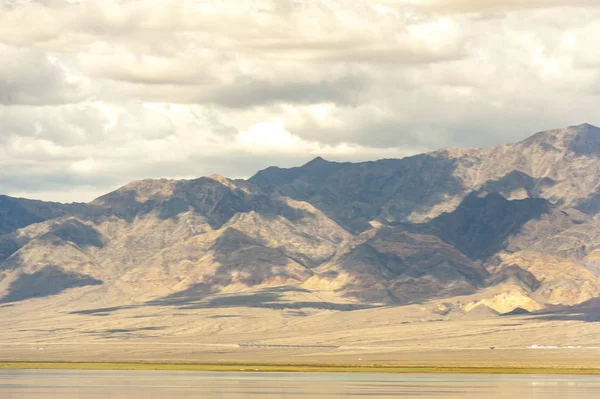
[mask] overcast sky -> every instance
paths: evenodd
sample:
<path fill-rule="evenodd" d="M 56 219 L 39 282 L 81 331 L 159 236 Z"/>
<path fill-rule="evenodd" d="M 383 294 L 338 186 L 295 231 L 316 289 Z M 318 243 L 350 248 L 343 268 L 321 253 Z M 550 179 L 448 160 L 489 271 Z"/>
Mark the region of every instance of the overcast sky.
<path fill-rule="evenodd" d="M 268 165 L 296 166 L 318 155 L 331 160 L 369 160 L 410 155 L 449 146 L 466 147 L 491 145 L 519 140 L 538 131 L 588 122 L 600 126 L 600 0 L 0 0 L 0 194 L 67 202 L 88 201 L 131 180 L 145 178 L 192 178 L 216 173 L 232 177 L 248 177 Z"/>

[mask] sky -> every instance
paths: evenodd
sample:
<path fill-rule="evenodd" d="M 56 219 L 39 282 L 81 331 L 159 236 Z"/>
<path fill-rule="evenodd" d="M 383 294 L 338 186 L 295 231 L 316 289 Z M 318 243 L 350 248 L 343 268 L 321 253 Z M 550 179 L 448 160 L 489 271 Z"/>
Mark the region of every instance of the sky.
<path fill-rule="evenodd" d="M 359 161 L 402 157 L 445 147 L 481 147 L 520 140 L 538 131 L 585 123 L 600 124 L 600 0 L 0 0 L 0 194 L 62 202 L 89 201 L 132 180 L 147 178 L 193 178 L 214 174 L 243 179 L 268 166 L 295 167 L 317 156 L 336 161 Z"/>

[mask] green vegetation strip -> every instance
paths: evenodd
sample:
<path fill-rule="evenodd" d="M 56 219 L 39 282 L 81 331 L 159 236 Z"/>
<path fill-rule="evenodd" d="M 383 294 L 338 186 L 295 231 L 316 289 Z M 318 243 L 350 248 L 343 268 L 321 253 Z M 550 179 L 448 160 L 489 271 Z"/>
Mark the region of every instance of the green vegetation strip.
<path fill-rule="evenodd" d="M 53 369 L 76 370 L 170 370 L 193 371 L 250 371 L 273 372 L 344 372 L 411 373 L 477 373 L 500 374 L 600 374 L 600 369 L 560 368 L 483 367 L 405 367 L 383 366 L 360 366 L 324 365 L 320 366 L 312 365 L 284 365 L 218 364 L 135 363 L 88 363 L 66 362 L 0 362 L 0 369 Z"/>

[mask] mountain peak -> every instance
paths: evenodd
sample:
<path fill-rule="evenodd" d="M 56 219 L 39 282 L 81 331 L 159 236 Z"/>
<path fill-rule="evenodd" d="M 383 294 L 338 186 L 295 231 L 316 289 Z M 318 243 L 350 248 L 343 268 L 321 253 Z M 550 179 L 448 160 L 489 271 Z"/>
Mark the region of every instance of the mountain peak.
<path fill-rule="evenodd" d="M 325 165 L 332 163 L 319 156 L 318 156 L 315 158 L 303 165 L 303 167 L 313 167 Z"/>
<path fill-rule="evenodd" d="M 233 180 L 218 174 L 213 174 L 209 176 L 208 175 L 207 179 L 213 180 L 223 185 L 232 188 L 236 187 L 233 181 Z"/>
<path fill-rule="evenodd" d="M 569 129 L 586 130 L 592 130 L 600 134 L 600 128 L 594 125 L 587 123 L 577 125 L 569 126 Z"/>
<path fill-rule="evenodd" d="M 568 149 L 573 152 L 583 155 L 588 155 L 600 156 L 600 128 L 590 124 L 586 123 L 568 128 L 575 131 L 575 133 L 572 137 L 569 144 Z"/>
<path fill-rule="evenodd" d="M 576 153 L 580 155 L 595 156 L 600 156 L 600 128 L 584 122 L 583 124 L 570 126 L 566 128 L 539 132 L 521 142 L 527 146 L 534 145 L 547 149 L 562 151 L 568 151 Z"/>
<path fill-rule="evenodd" d="M 178 182 L 178 180 L 166 179 L 145 179 L 133 181 L 121 187 L 116 190 L 95 199 L 92 203 L 93 205 L 108 206 L 114 203 L 115 200 L 122 201 L 127 199 L 131 201 L 134 200 L 140 202 L 144 202 L 151 198 L 156 197 L 166 198 L 172 195 L 174 188 Z"/>

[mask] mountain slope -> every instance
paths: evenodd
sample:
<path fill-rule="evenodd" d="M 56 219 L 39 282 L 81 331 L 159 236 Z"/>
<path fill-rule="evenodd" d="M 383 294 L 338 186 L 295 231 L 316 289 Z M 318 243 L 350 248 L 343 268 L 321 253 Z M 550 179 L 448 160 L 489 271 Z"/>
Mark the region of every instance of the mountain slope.
<path fill-rule="evenodd" d="M 481 190 L 500 193 L 508 199 L 521 199 L 529 197 L 543 197 L 551 203 L 566 207 L 577 207 L 591 213 L 596 211 L 594 198 L 600 190 L 600 128 L 585 124 L 562 129 L 539 133 L 521 142 L 481 149 L 447 149 L 412 157 L 354 164 L 332 163 L 318 158 L 299 168 L 286 169 L 270 168 L 259 172 L 249 180 L 266 191 L 277 193 L 310 203 L 351 231 L 360 232 L 369 228 L 368 222 L 374 219 L 390 222 L 423 222 L 455 209 L 470 192 Z"/>
<path fill-rule="evenodd" d="M 84 204 L 64 204 L 8 197 L 4 195 L 0 195 L 0 235 L 6 234 L 34 223 L 38 223 L 47 220 L 70 214 L 79 213 L 83 212 L 86 207 Z"/>
<path fill-rule="evenodd" d="M 546 200 L 538 198 L 528 198 L 520 200 L 508 200 L 498 193 L 492 193 L 480 198 L 474 193 L 467 196 L 457 209 L 450 213 L 444 213 L 425 224 L 433 233 L 472 259 L 485 259 L 503 248 L 507 238 L 519 232 L 522 227 L 528 222 L 550 212 L 550 205 Z"/>
<path fill-rule="evenodd" d="M 88 204 L 66 205 L 0 197 L 0 301 L 13 305 L 28 301 L 56 301 L 70 294 L 101 309 L 129 307 L 155 309 L 159 306 L 195 308 L 244 302 L 275 309 L 350 309 L 373 306 L 442 303 L 444 317 L 493 315 L 521 308 L 532 311 L 551 305 L 574 305 L 600 296 L 600 203 L 600 129 L 587 124 L 537 134 L 521 142 L 482 149 L 447 149 L 406 158 L 357 163 L 334 163 L 318 158 L 301 167 L 288 169 L 270 168 L 260 172 L 247 181 L 214 176 L 188 180 L 142 180 L 131 183 Z"/>

